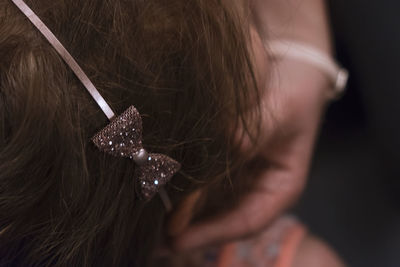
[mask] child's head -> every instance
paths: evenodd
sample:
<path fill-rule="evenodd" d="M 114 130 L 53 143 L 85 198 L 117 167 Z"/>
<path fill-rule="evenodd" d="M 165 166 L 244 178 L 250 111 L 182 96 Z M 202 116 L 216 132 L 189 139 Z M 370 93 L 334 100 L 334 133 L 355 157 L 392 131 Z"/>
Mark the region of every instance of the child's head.
<path fill-rule="evenodd" d="M 133 177 L 135 166 L 132 161 L 103 154 L 95 148 L 89 139 L 107 123 L 107 119 L 81 84 L 50 45 L 10 1 L 1 1 L 0 7 L 0 264 L 7 264 L 8 259 L 25 266 L 30 265 L 56 264 L 68 266 L 98 265 L 115 266 L 135 263 L 143 267 L 154 245 L 159 241 L 165 213 L 162 205 L 157 196 L 148 203 L 137 199 Z M 144 132 L 143 141 L 147 150 L 167 154 L 181 163 L 182 169 L 166 187 L 175 204 L 196 188 L 217 184 L 231 175 L 242 160 L 237 153 L 237 126 L 245 130 L 258 96 L 256 76 L 252 69 L 254 56 L 246 7 L 236 5 L 238 1 L 200 0 L 147 0 L 124 1 L 70 0 L 44 1 L 26 1 L 76 59 L 118 115 L 133 104 L 142 114 Z"/>

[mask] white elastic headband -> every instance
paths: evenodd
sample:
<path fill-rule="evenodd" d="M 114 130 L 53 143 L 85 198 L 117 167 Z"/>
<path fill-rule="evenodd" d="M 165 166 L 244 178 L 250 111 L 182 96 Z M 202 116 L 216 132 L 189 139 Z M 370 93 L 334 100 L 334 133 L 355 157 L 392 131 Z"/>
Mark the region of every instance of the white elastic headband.
<path fill-rule="evenodd" d="M 343 68 L 329 56 L 325 53 L 316 48 L 306 44 L 294 41 L 288 40 L 272 40 L 265 42 L 265 47 L 270 54 L 274 57 L 281 58 L 288 57 L 306 62 L 313 65 L 318 68 L 323 72 L 330 78 L 334 85 L 333 90 L 333 97 L 341 94 L 344 90 L 346 86 L 348 79 L 349 75 L 347 70 Z"/>

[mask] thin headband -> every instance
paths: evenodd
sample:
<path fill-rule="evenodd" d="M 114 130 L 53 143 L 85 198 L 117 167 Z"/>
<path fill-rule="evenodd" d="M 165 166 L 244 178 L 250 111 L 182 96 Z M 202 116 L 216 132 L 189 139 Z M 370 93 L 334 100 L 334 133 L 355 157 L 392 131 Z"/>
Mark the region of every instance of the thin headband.
<path fill-rule="evenodd" d="M 76 61 L 60 42 L 56 37 L 50 30 L 41 20 L 31 9 L 24 1 L 20 0 L 11 0 L 25 15 L 32 23 L 43 35 L 54 48 L 79 79 L 93 98 L 104 113 L 110 121 L 115 115 L 111 108 L 104 99 L 88 77 L 81 68 Z"/>

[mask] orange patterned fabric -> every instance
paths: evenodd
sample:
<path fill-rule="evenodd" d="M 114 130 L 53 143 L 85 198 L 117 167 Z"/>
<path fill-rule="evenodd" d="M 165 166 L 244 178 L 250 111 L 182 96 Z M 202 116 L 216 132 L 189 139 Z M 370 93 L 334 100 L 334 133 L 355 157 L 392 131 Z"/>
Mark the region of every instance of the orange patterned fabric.
<path fill-rule="evenodd" d="M 265 231 L 255 237 L 248 239 L 227 244 L 220 250 L 215 267 L 288 267 L 292 266 L 293 260 L 298 247 L 306 232 L 304 226 L 297 221 L 293 216 L 286 216 L 279 219 Z"/>

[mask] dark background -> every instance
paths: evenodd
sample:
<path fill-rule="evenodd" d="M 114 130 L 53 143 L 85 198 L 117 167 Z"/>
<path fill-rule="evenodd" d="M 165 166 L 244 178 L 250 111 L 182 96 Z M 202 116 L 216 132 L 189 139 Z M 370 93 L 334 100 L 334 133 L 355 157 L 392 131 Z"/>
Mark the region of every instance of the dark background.
<path fill-rule="evenodd" d="M 338 101 L 332 104 L 323 123 L 321 135 L 318 142 L 308 185 L 296 211 L 312 232 L 320 236 L 333 246 L 349 265 L 355 267 L 400 267 L 400 261 L 400 39 L 400 1 L 390 0 L 371 1 L 365 0 L 331 0 L 329 4 L 334 35 L 337 51 L 337 57 L 350 72 L 350 79 L 346 94 Z"/>

